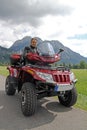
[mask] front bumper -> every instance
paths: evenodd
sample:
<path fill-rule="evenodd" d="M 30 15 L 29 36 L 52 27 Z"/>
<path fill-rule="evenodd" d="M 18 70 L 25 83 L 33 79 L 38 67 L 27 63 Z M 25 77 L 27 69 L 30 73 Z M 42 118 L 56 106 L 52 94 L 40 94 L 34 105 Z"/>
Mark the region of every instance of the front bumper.
<path fill-rule="evenodd" d="M 65 91 L 72 90 L 73 87 L 75 87 L 75 83 L 77 82 L 77 79 L 75 79 L 71 82 L 73 83 L 58 83 L 51 81 L 46 83 L 49 85 L 51 84 L 53 87 L 54 85 L 54 87 L 53 91 L 58 92 Z"/>
<path fill-rule="evenodd" d="M 77 81 L 77 79 L 73 80 L 70 84 L 70 82 L 66 83 L 60 83 L 52 81 L 45 82 L 44 80 L 44 82 L 40 81 L 37 83 L 37 86 L 41 87 L 43 90 L 51 92 L 61 92 L 68 91 L 72 90 L 75 86 L 75 84 Z"/>

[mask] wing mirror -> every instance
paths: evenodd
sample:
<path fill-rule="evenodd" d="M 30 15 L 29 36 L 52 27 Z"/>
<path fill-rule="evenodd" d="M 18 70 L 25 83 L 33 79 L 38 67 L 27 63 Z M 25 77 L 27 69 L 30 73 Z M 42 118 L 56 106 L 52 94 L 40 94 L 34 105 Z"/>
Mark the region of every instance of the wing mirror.
<path fill-rule="evenodd" d="M 64 51 L 63 49 L 59 49 L 58 55 L 59 54 Z"/>

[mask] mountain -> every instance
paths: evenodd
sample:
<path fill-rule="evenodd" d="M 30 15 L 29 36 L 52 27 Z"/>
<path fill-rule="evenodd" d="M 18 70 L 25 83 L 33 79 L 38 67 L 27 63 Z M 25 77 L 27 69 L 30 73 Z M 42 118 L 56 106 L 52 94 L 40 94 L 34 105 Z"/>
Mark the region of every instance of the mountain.
<path fill-rule="evenodd" d="M 86 58 L 75 52 L 70 49 L 62 44 L 62 43 L 57 40 L 53 40 L 51 41 L 45 40 L 44 42 L 50 42 L 54 49 L 56 53 L 58 52 L 60 48 L 64 50 L 65 51 L 61 53 L 61 61 L 58 63 L 62 63 L 60 62 L 64 63 L 73 64 L 78 64 L 80 61 L 85 60 L 83 61 L 87 62 L 87 58 Z M 30 36 L 26 36 L 28 37 L 24 37 L 23 39 L 15 41 L 13 45 L 8 49 L 1 47 L 0 48 L 0 62 L 3 63 L 9 62 L 9 57 L 11 53 L 18 53 L 22 52 L 25 46 L 29 46 L 31 38 Z M 41 38 L 36 37 L 38 42 L 39 43 L 41 43 L 44 41 L 40 39 Z"/>
<path fill-rule="evenodd" d="M 28 45 L 29 42 L 30 44 L 31 37 L 27 37 L 29 36 L 23 38 L 23 39 L 15 41 L 13 45 L 9 48 L 12 52 L 13 51 L 17 52 L 23 49 L 24 49 L 24 47 Z"/>
<path fill-rule="evenodd" d="M 51 43 L 55 51 L 55 52 L 59 52 L 57 51 L 61 48 L 65 51 L 61 53 L 61 62 L 67 63 L 70 64 L 68 63 L 74 64 L 78 64 L 80 61 L 85 60 L 83 61 L 87 62 L 87 58 L 84 57 L 77 53 L 73 51 L 69 48 L 65 46 L 61 43 L 58 41 L 51 41 Z"/>
<path fill-rule="evenodd" d="M 23 50 L 25 46 L 29 46 L 31 39 L 31 37 L 29 36 L 25 36 L 27 37 L 22 38 L 24 39 L 18 40 L 15 42 L 14 43 L 9 49 L 14 52 L 19 52 L 23 51 Z M 38 43 L 42 42 L 42 40 L 40 38 L 36 37 L 38 41 Z"/>

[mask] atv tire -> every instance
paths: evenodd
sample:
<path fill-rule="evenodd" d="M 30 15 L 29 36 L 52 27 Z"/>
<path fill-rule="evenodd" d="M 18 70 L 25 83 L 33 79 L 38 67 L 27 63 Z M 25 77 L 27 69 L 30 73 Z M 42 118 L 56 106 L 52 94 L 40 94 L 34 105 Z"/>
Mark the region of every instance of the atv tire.
<path fill-rule="evenodd" d="M 60 95 L 58 96 L 59 100 L 60 103 L 65 106 L 68 107 L 72 106 L 76 103 L 77 99 L 77 92 L 75 87 L 73 87 L 73 89 L 69 91 L 65 92 L 65 94 L 64 95 Z"/>
<path fill-rule="evenodd" d="M 7 95 L 14 95 L 16 91 L 16 90 L 13 85 L 15 84 L 10 83 L 11 79 L 11 78 L 10 74 L 8 77 L 7 75 L 5 86 L 5 90 Z"/>
<path fill-rule="evenodd" d="M 27 82 L 25 84 L 24 82 L 21 92 L 21 107 L 22 111 L 25 116 L 30 116 L 34 114 L 36 110 L 37 102 L 37 98 L 35 90 L 35 88 L 34 84 Z"/>

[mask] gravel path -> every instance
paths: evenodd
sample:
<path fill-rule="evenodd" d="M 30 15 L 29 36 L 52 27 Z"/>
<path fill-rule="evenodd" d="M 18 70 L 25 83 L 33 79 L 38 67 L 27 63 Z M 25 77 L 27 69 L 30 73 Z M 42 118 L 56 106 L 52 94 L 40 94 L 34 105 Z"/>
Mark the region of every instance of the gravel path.
<path fill-rule="evenodd" d="M 34 116 L 28 117 L 24 117 L 21 111 L 20 100 L 20 94 L 16 94 L 15 96 L 8 96 L 6 95 L 4 90 L 5 82 L 5 78 L 4 76 L 0 76 L 0 130 L 87 130 L 87 112 L 82 110 L 78 109 L 71 107 L 73 108 L 67 108 L 59 104 L 57 100 L 54 99 L 56 98 L 45 98 L 41 100 L 38 101 L 38 107 L 37 111 Z"/>

